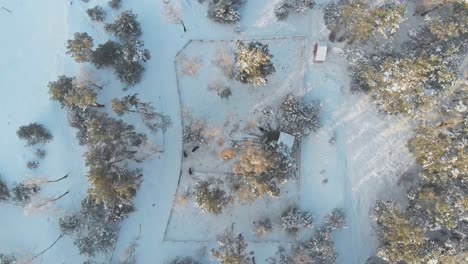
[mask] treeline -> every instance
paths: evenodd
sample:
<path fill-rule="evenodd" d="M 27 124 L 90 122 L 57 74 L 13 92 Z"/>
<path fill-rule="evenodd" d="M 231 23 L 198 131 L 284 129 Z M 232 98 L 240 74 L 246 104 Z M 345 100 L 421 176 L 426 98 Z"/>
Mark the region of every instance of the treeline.
<path fill-rule="evenodd" d="M 372 215 L 378 227 L 379 241 L 377 256 L 381 261 L 393 263 L 462 263 L 466 258 L 466 244 L 468 200 L 468 178 L 467 133 L 468 113 L 466 103 L 468 87 L 460 68 L 460 58 L 466 57 L 467 49 L 466 40 L 468 36 L 468 3 L 461 1 L 422 1 L 414 14 L 407 14 L 407 7 L 403 5 L 388 4 L 379 6 L 371 5 L 369 1 L 349 1 L 343 0 L 325 7 L 325 21 L 331 32 L 330 41 L 346 42 L 348 50 L 347 57 L 351 64 L 353 90 L 370 93 L 379 110 L 385 114 L 400 115 L 420 123 L 413 138 L 407 143 L 421 171 L 410 180 L 402 178 L 408 193 L 409 205 L 402 209 L 393 201 L 378 201 Z M 392 39 L 408 15 L 422 16 L 417 25 L 407 33 L 407 41 L 395 43 Z M 379 263 L 376 258 L 371 258 L 368 263 Z M 366 47 L 364 52 L 360 47 Z"/>

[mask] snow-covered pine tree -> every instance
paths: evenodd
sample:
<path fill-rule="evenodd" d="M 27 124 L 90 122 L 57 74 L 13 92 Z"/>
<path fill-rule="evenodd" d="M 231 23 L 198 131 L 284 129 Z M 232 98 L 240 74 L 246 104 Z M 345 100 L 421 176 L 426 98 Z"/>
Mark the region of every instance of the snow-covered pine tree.
<path fill-rule="evenodd" d="M 235 60 L 236 72 L 237 72 L 236 79 L 241 82 L 250 84 L 257 86 L 265 85 L 267 81 L 266 77 L 275 73 L 275 68 L 272 62 L 273 55 L 269 52 L 268 45 L 257 42 L 247 42 L 237 41 L 236 44 Z"/>
<path fill-rule="evenodd" d="M 96 21 L 100 22 L 104 21 L 105 17 L 106 17 L 106 13 L 103 8 L 99 6 L 95 6 L 95 7 L 87 9 L 87 11 L 86 12 L 92 21 Z"/>
<path fill-rule="evenodd" d="M 311 214 L 309 212 L 301 211 L 296 207 L 289 207 L 286 211 L 285 210 L 281 216 L 282 225 L 284 229 L 291 232 L 295 232 L 299 230 L 300 229 L 305 228 L 307 229 L 312 228 L 313 224 L 313 218 Z"/>
<path fill-rule="evenodd" d="M 240 14 L 239 10 L 246 0 L 209 0 L 208 9 L 208 17 L 214 21 L 220 23 L 230 24 L 240 22 Z"/>
<path fill-rule="evenodd" d="M 85 32 L 78 32 L 74 34 L 74 39 L 68 40 L 67 43 L 67 50 L 66 54 L 70 54 L 75 61 L 80 63 L 85 62 L 91 61 L 93 53 L 92 49 L 94 45 L 92 37 Z"/>
<path fill-rule="evenodd" d="M 237 237 L 232 230 L 227 230 L 222 234 L 217 236 L 217 240 L 219 248 L 211 250 L 211 254 L 222 264 L 251 264 L 251 260 L 247 251 L 247 245 L 242 234 L 238 234 Z"/>
<path fill-rule="evenodd" d="M 52 135 L 42 124 L 36 123 L 29 123 L 31 124 L 20 126 L 18 129 L 16 133 L 17 133 L 18 138 L 26 142 L 26 146 L 32 146 L 40 144 L 44 144 L 52 140 L 53 136 Z"/>
<path fill-rule="evenodd" d="M 284 0 L 278 4 L 275 8 L 274 12 L 278 20 L 284 20 L 288 17 L 290 12 L 292 11 L 298 13 L 303 13 L 307 11 L 308 10 L 313 8 L 315 4 L 314 0 Z"/>

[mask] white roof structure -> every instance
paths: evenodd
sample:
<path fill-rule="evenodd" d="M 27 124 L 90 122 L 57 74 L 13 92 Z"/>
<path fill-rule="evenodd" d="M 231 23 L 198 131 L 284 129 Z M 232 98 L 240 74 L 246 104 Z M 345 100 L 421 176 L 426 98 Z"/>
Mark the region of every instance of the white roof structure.
<path fill-rule="evenodd" d="M 292 150 L 294 144 L 295 138 L 294 136 L 287 133 L 281 132 L 280 131 L 280 135 L 278 140 L 278 144 L 283 144 L 290 150 Z"/>
<path fill-rule="evenodd" d="M 322 62 L 326 60 L 327 48 L 327 44 L 324 42 L 318 42 L 315 44 L 314 51 L 314 61 L 318 62 Z"/>

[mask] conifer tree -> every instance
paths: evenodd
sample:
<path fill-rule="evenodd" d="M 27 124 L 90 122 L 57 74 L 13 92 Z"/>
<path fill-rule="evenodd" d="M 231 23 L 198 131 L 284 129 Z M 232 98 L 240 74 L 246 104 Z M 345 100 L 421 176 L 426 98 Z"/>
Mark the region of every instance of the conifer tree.
<path fill-rule="evenodd" d="M 142 33 L 140 24 L 137 20 L 137 15 L 130 10 L 122 13 L 118 16 L 114 23 L 106 25 L 106 30 L 112 33 L 122 41 L 129 41 L 137 39 Z"/>
<path fill-rule="evenodd" d="M 91 8 L 86 11 L 91 20 L 100 22 L 104 21 L 106 14 L 106 12 L 100 6 L 96 6 L 92 8 Z"/>
<path fill-rule="evenodd" d="M 247 252 L 247 245 L 242 234 L 234 235 L 233 231 L 227 230 L 222 234 L 217 236 L 217 240 L 219 248 L 211 250 L 211 254 L 222 264 L 251 264 L 250 258 Z"/>
<path fill-rule="evenodd" d="M 108 0 L 108 5 L 113 9 L 115 10 L 120 9 L 122 4 L 122 0 L 110 0 L 109 2 Z"/>
<path fill-rule="evenodd" d="M 67 51 L 66 53 L 71 55 L 74 59 L 77 62 L 81 63 L 90 61 L 93 53 L 92 49 L 94 45 L 92 37 L 90 36 L 85 32 L 82 33 L 78 32 L 74 34 L 74 39 L 68 40 L 67 43 Z"/>
<path fill-rule="evenodd" d="M 208 17 L 214 21 L 220 23 L 231 24 L 236 23 L 240 21 L 240 14 L 239 10 L 245 2 L 244 0 L 210 0 L 208 7 Z"/>
<path fill-rule="evenodd" d="M 17 136 L 21 139 L 25 141 L 27 146 L 32 146 L 40 144 L 44 144 L 52 140 L 53 136 L 52 135 L 43 125 L 36 123 L 30 123 L 32 124 L 20 126 L 17 131 Z"/>
<path fill-rule="evenodd" d="M 271 60 L 272 60 L 273 55 L 271 55 L 269 51 L 268 46 L 259 42 L 252 42 L 246 43 L 239 40 L 236 44 L 236 60 L 235 64 L 237 69 L 237 74 L 236 79 L 244 83 L 253 84 L 251 85 L 258 86 L 265 85 L 267 81 L 266 77 L 274 73 L 275 69 Z"/>
<path fill-rule="evenodd" d="M 89 107 L 103 107 L 104 105 L 97 103 L 97 93 L 92 89 L 83 84 L 77 82 L 75 77 L 68 77 L 63 75 L 58 77 L 58 80 L 53 82 L 49 82 L 48 86 L 50 95 L 52 100 L 58 101 L 62 107 L 85 109 Z"/>
<path fill-rule="evenodd" d="M 98 46 L 92 54 L 91 58 L 91 62 L 98 68 L 101 68 L 109 66 L 114 66 L 118 60 L 121 55 L 121 52 L 122 46 L 120 43 L 113 41 L 109 40 L 103 44 L 98 45 Z"/>
<path fill-rule="evenodd" d="M 133 94 L 124 97 L 120 99 L 112 99 L 111 104 L 112 109 L 117 115 L 121 116 L 127 113 L 136 113 L 140 115 L 145 125 L 155 134 L 161 128 L 164 132 L 172 123 L 169 116 L 163 114 L 156 111 L 152 104 L 145 102 L 141 102 L 137 96 L 137 94 Z"/>
<path fill-rule="evenodd" d="M 8 187 L 6 183 L 2 178 L 0 174 L 0 201 L 4 201 L 9 199 L 10 197 L 10 195 Z"/>

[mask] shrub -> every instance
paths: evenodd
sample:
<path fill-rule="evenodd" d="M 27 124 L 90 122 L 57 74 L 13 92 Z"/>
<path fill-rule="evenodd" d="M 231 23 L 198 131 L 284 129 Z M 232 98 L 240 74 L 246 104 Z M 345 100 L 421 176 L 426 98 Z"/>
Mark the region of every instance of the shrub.
<path fill-rule="evenodd" d="M 46 157 L 46 153 L 47 154 L 45 150 L 43 149 L 38 148 L 37 150 L 36 148 L 35 155 L 38 159 L 42 159 Z"/>
<path fill-rule="evenodd" d="M 272 224 L 270 218 L 266 217 L 264 218 L 253 222 L 253 232 L 254 232 L 256 236 L 262 236 L 272 231 Z"/>
<path fill-rule="evenodd" d="M 33 170 L 38 168 L 39 166 L 39 162 L 37 161 L 28 161 L 27 164 L 27 168 Z"/>
<path fill-rule="evenodd" d="M 204 144 L 206 142 L 205 131 L 203 124 L 199 121 L 193 121 L 189 124 L 184 126 L 183 135 L 183 143 L 184 143 Z"/>
<path fill-rule="evenodd" d="M 229 99 L 229 98 L 232 94 L 231 88 L 227 87 L 225 88 L 218 93 L 218 95 L 221 97 L 219 98 L 225 99 Z"/>

